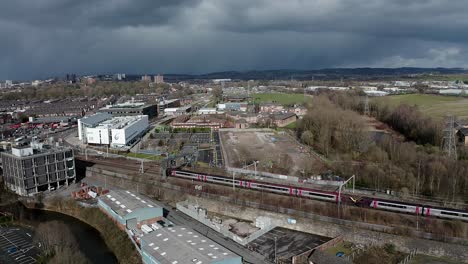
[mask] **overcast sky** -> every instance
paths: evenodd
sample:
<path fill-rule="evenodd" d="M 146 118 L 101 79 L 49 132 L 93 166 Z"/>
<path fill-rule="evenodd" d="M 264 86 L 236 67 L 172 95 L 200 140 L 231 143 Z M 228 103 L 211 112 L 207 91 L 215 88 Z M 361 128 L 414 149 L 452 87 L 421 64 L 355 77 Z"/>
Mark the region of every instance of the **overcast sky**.
<path fill-rule="evenodd" d="M 0 79 L 31 79 L 73 73 L 81 74 L 100 73 L 200 73 L 231 70 L 294 69 L 314 69 L 336 67 L 401 67 L 406 66 L 429 67 L 468 67 L 468 5 L 466 0 L 13 0 L 0 2 Z"/>

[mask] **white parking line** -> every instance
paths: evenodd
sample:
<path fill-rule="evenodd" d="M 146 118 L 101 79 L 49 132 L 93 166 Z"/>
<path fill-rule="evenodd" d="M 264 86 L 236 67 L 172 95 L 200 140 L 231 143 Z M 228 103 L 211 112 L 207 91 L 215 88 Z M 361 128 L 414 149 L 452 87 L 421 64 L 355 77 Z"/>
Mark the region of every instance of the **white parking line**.
<path fill-rule="evenodd" d="M 30 257 L 27 259 L 22 260 L 21 259 L 20 264 L 27 264 L 34 263 L 37 261 L 31 257 Z"/>

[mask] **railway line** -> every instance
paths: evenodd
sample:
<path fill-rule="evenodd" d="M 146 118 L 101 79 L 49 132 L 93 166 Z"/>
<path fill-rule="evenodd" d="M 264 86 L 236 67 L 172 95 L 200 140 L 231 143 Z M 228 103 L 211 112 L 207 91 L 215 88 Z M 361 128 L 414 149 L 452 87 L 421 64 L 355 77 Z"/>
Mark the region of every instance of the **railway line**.
<path fill-rule="evenodd" d="M 241 188 L 249 189 L 257 191 L 265 191 L 285 195 L 324 201 L 335 203 L 345 203 L 372 209 L 390 211 L 398 213 L 412 214 L 420 216 L 433 217 L 454 220 L 459 220 L 468 222 L 468 211 L 438 207 L 434 207 L 429 205 L 388 200 L 382 199 L 375 197 L 362 197 L 356 198 L 348 194 L 340 194 L 336 192 L 329 192 L 321 190 L 291 186 L 257 181 L 238 179 L 233 179 L 229 177 L 215 175 L 203 174 L 180 170 L 169 170 L 168 175 L 179 178 L 195 181 L 206 182 L 216 184 L 234 186 Z"/>
<path fill-rule="evenodd" d="M 341 203 L 374 209 L 422 216 L 464 221 L 468 222 L 468 211 L 441 207 L 419 203 L 404 202 L 367 196 L 360 197 L 345 193 L 339 194 L 335 191 L 327 191 L 320 189 L 316 189 L 295 185 L 289 185 L 239 178 L 233 179 L 229 177 L 174 169 L 168 171 L 167 175 L 192 181 L 198 181 L 221 185 L 226 185 L 258 191 L 265 191 L 285 195 L 335 203 Z M 88 161 L 108 167 L 126 171 L 132 171 L 137 172 L 140 168 L 140 162 L 133 160 L 121 159 L 89 158 L 88 156 Z M 160 169 L 159 165 L 152 162 L 147 162 L 144 170 L 146 174 L 160 175 Z M 84 160 L 84 157 L 76 157 L 79 159 Z"/>

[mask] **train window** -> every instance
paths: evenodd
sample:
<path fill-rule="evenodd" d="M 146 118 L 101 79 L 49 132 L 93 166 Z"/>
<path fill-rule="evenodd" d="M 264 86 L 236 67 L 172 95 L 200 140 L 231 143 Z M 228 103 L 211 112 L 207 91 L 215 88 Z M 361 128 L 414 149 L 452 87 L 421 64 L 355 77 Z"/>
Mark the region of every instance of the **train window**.
<path fill-rule="evenodd" d="M 274 186 L 266 185 L 259 184 L 259 187 L 262 187 L 268 189 L 280 190 L 283 191 L 288 189 L 283 187 L 278 187 Z"/>
<path fill-rule="evenodd" d="M 457 216 L 460 214 L 453 212 L 441 211 L 441 214 L 446 215 Z"/>
<path fill-rule="evenodd" d="M 335 195 L 321 194 L 322 193 L 309 192 L 309 195 L 322 197 L 331 198 L 335 198 Z"/>
<path fill-rule="evenodd" d="M 383 205 L 381 206 L 385 206 L 397 208 L 407 208 L 407 206 L 394 204 L 386 203 L 382 202 L 378 202 L 378 206 Z"/>
<path fill-rule="evenodd" d="M 467 218 L 468 218 L 468 214 L 463 214 L 462 217 Z"/>

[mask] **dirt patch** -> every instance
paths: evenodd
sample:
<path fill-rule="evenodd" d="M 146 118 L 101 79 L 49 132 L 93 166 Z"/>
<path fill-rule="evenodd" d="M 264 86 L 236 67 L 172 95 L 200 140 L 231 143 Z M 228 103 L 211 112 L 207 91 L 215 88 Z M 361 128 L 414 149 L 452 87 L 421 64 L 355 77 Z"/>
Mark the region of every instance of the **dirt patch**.
<path fill-rule="evenodd" d="M 252 163 L 254 161 L 259 161 L 257 170 L 297 176 L 307 176 L 320 173 L 324 168 L 323 163 L 314 156 L 309 153 L 308 150 L 295 141 L 292 137 L 284 133 L 278 132 L 273 130 L 269 131 L 256 131 L 248 130 L 242 131 L 223 131 L 219 133 L 225 149 L 224 151 L 226 155 L 225 160 L 227 166 L 241 168 Z M 252 165 L 248 169 L 254 169 Z"/>

